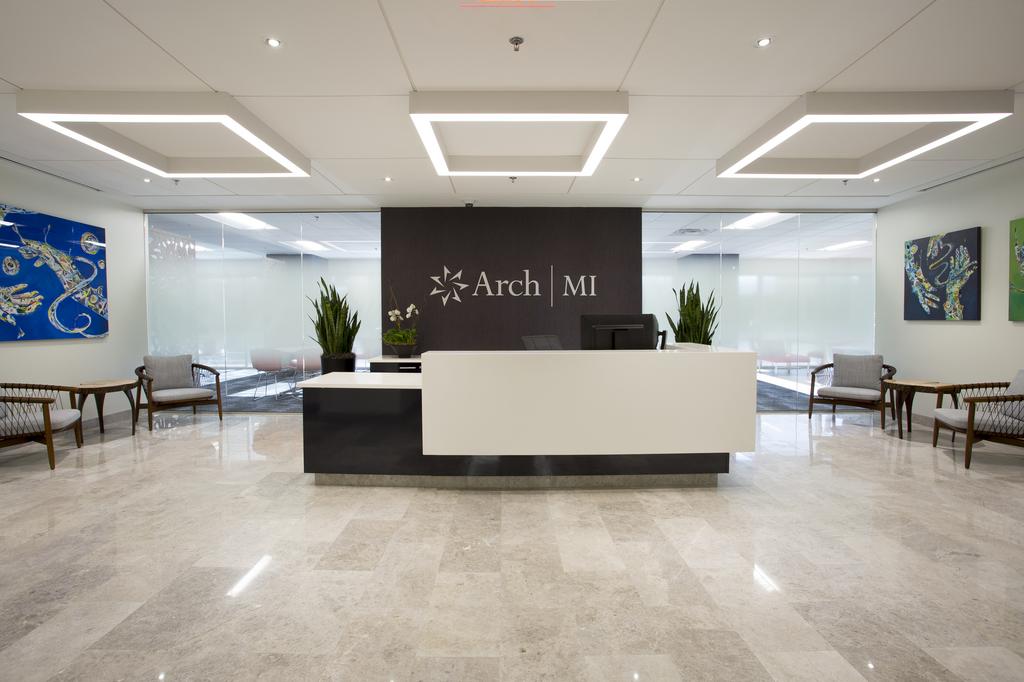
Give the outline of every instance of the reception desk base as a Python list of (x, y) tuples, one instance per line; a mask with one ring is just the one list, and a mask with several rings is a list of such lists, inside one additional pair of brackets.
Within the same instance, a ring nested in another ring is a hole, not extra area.
[(316, 474), (317, 484), (511, 488), (550, 488), (602, 486), (631, 487), (717, 485), (717, 474), (729, 472), (729, 453), (471, 456), (467, 455), (423, 455), (422, 434), (422, 392), (417, 388), (320, 388), (304, 386), (303, 397), (304, 472)]

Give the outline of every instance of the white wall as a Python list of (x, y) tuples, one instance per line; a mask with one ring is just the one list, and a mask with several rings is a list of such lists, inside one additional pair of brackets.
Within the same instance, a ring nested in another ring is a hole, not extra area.
[[(142, 211), (113, 201), (102, 194), (0, 159), (0, 202), (106, 228), (109, 317), (109, 334), (102, 338), (7, 342), (0, 345), (0, 381), (64, 384), (74, 384), (91, 380), (133, 377), (133, 369), (140, 364), (147, 345), (146, 320), (146, 260)], [(105, 415), (128, 410), (127, 400), (111, 395), (105, 406)], [(86, 410), (86, 419), (96, 415), (91, 399)]]
[[(1008, 322), (1009, 221), (1024, 216), (1024, 162), (1019, 162), (958, 181), (879, 211), (877, 232), (876, 345), (887, 361), (898, 368), (898, 376), (956, 382), (979, 381), (1009, 381), (1024, 364), (1024, 323)], [(903, 249), (905, 240), (980, 225), (982, 229), (981, 282), (981, 321), (903, 321)], [(926, 414), (935, 403), (921, 399), (915, 408)]]

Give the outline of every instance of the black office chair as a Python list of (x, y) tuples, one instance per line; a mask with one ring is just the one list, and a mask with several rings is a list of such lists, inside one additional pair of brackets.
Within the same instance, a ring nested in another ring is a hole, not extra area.
[(556, 335), (528, 335), (521, 337), (524, 345), (525, 350), (532, 351), (563, 350), (559, 337)]

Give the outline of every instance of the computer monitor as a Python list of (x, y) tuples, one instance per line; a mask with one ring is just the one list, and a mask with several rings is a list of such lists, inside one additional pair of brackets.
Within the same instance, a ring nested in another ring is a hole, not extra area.
[(581, 350), (656, 349), (658, 341), (658, 323), (654, 314), (629, 315), (581, 315)]

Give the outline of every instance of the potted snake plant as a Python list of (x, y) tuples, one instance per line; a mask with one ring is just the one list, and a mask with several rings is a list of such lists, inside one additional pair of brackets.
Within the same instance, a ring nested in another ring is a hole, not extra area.
[(313, 305), (313, 314), (309, 318), (313, 324), (314, 334), (313, 340), (321, 347), (321, 367), (324, 374), (331, 372), (354, 372), (356, 357), (352, 349), (361, 324), (357, 311), (352, 310), (347, 301), (347, 296), (340, 296), (333, 284), (329, 284), (321, 277), (319, 283), (319, 299), (308, 298)]
[(672, 290), (678, 302), (677, 316), (674, 320), (667, 312), (666, 317), (673, 332), (675, 341), (679, 343), (694, 343), (707, 345), (711, 344), (718, 325), (717, 321), (720, 305), (715, 302), (714, 291), (709, 295), (707, 300), (703, 302), (698, 282), (691, 281), (686, 289)]

